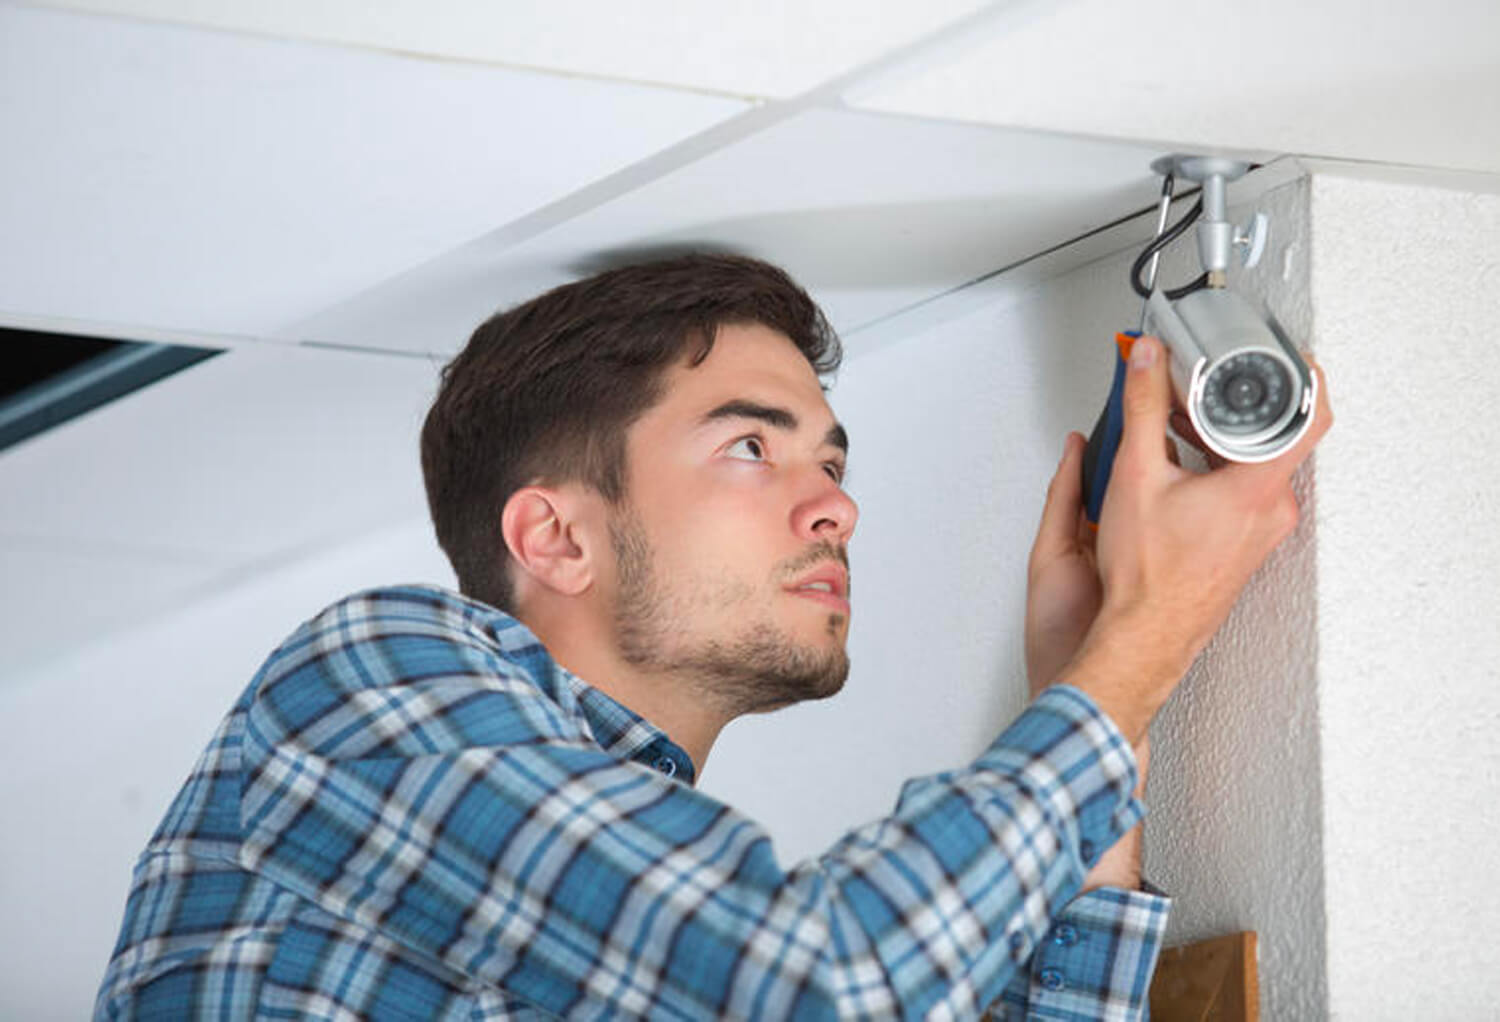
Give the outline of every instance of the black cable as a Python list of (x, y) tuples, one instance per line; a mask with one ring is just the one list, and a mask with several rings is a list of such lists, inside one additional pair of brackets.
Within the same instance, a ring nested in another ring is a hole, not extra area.
[[(1197, 219), (1202, 214), (1203, 206), (1201, 197), (1182, 218), (1154, 239), (1140, 254), (1131, 267), (1130, 278), (1133, 290), (1144, 299), (1149, 299), (1151, 292), (1146, 286), (1142, 278), (1142, 273), (1152, 257), (1183, 234)], [(1162, 289), (1168, 299), (1175, 300), (1207, 286), (1209, 277), (1206, 272), (1189, 283), (1174, 289)]]

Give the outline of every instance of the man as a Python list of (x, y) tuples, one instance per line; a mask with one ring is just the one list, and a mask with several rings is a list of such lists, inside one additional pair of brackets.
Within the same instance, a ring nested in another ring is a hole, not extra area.
[(1289, 479), (1315, 439), (1277, 463), (1190, 477), (1162, 449), (1171, 398), (1159, 342), (1139, 342), (1126, 396), (1127, 424), (1096, 549), (1079, 526), (1079, 438), (1070, 436), (1032, 556), (1026, 643), (1038, 699), (973, 765), (908, 784), (892, 817), (852, 833), (814, 861), (784, 870), (761, 828), (691, 786), (722, 727), (734, 717), (836, 693), (847, 675), (848, 555), (858, 510), (841, 488), (848, 443), (818, 380), (839, 362), (839, 345), (811, 300), (778, 269), (750, 260), (704, 255), (620, 269), (554, 291), (485, 322), (448, 369), (422, 435), (423, 465), (435, 527), (465, 595), (411, 586), (356, 594), (314, 617), (273, 653), (223, 724), (141, 859), (96, 1012), (101, 1017), (650, 1018), (976, 1017), (988, 1007), (1019, 1017), (1083, 1018), (1139, 1015), (1166, 916), (1165, 899), (1139, 891), (1137, 761), (1152, 716), (1222, 620), (1248, 576), (1297, 520)]

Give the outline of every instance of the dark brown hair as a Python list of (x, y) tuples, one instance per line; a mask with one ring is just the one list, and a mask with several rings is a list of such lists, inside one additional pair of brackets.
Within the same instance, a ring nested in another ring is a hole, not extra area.
[(833, 372), (842, 358), (839, 341), (816, 304), (783, 270), (755, 259), (703, 253), (618, 268), (555, 289), (492, 317), (477, 328), (464, 349), (443, 371), (439, 392), (421, 431), (421, 457), (430, 511), (438, 538), (466, 595), (506, 610), (514, 610), (508, 553), (501, 532), (501, 511), (514, 491), (533, 483), (585, 482), (614, 504), (625, 496), (625, 437), (628, 427), (659, 400), (663, 372), (681, 360), (697, 366), (710, 352), (718, 326), (754, 322), (786, 334), (820, 376)]

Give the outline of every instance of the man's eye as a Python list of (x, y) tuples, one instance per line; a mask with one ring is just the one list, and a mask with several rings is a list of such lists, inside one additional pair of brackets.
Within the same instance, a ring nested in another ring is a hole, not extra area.
[(763, 442), (758, 437), (750, 436), (735, 441), (725, 452), (727, 456), (744, 460), (761, 461), (765, 460), (765, 451)]
[(824, 467), (827, 473), (835, 483), (842, 485), (845, 475), (846, 470), (843, 464), (838, 462), (827, 462)]

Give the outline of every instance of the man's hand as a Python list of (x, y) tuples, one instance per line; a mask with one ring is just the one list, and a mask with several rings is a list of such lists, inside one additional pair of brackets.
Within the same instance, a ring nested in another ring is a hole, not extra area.
[(1164, 349), (1156, 338), (1140, 338), (1134, 346), (1124, 394), (1124, 428), (1102, 512), (1095, 554), (1103, 587), (1102, 606), (1079, 652), (1057, 678), (1087, 691), (1135, 745), (1143, 739), (1151, 719), (1228, 614), (1244, 585), (1276, 546), (1295, 529), (1299, 515), (1291, 479), (1333, 422), (1326, 383), (1317, 365), (1319, 404), (1310, 430), (1292, 450), (1273, 461), (1255, 465), (1232, 463), (1200, 476), (1176, 466), (1162, 448), (1172, 400)]
[[(1096, 561), (1095, 529), (1087, 520), (1082, 493), (1082, 461), (1087, 441), (1080, 433), (1068, 434), (1062, 458), (1049, 485), (1039, 530), (1029, 558), (1024, 644), (1030, 695), (1033, 699), (1051, 683), (1076, 654), (1100, 610), (1103, 592)], [(1165, 456), (1174, 465), (1179, 464), (1176, 444), (1163, 434)]]
[(1098, 612), (1102, 601), (1102, 588), (1095, 562), (1094, 533), (1087, 523), (1082, 503), (1081, 465), (1085, 442), (1081, 434), (1069, 433), (1062, 458), (1048, 489), (1038, 534), (1030, 556), (1024, 636), (1026, 664), (1031, 698), (1035, 698), (1077, 653)]
[[(1082, 436), (1070, 434), (1049, 492), (1029, 564), (1025, 640), (1028, 675), (1032, 697), (1054, 681), (1068, 682), (1088, 692), (1134, 744), (1143, 788), (1150, 754), (1147, 725), (1231, 609), (1245, 583), (1274, 548), (1295, 528), (1299, 513), (1291, 485), (1292, 476), (1333, 422), (1326, 383), (1318, 367), (1319, 403), (1313, 426), (1296, 448), (1274, 461), (1260, 465), (1227, 464), (1210, 456), (1213, 472), (1198, 476), (1181, 468), (1166, 429), (1173, 399), (1161, 342), (1143, 337), (1133, 350), (1141, 355), (1126, 379), (1124, 435), (1113, 468), (1097, 541), (1083, 514), (1081, 484)], [(1141, 827), (1136, 827), (1103, 856), (1085, 879), (1084, 890), (1102, 886), (1137, 887), (1140, 873)], [(1173, 423), (1190, 443), (1197, 437)]]

